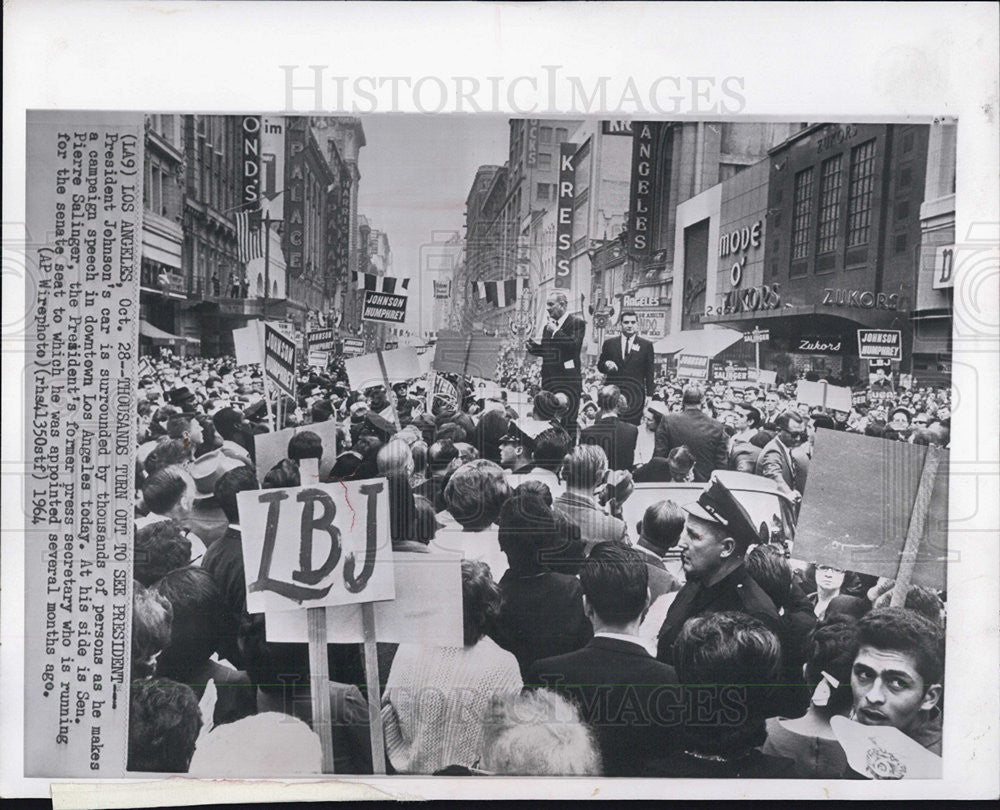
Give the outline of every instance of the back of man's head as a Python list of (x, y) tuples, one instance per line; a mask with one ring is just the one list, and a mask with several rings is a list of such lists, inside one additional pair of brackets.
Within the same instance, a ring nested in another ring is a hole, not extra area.
[(190, 687), (164, 678), (133, 681), (130, 690), (130, 701), (127, 769), (132, 771), (186, 773), (188, 769), (202, 723), (198, 700)]
[(591, 494), (601, 481), (608, 469), (608, 460), (604, 449), (597, 445), (579, 445), (565, 456), (562, 468), (564, 478), (567, 487), (576, 490), (582, 490)]
[(753, 579), (771, 599), (777, 609), (781, 609), (787, 603), (792, 580), (792, 572), (782, 550), (774, 545), (756, 545), (744, 558), (747, 571)]
[(159, 470), (148, 477), (142, 486), (143, 500), (152, 513), (166, 515), (179, 504), (188, 486), (188, 480), (182, 468), (174, 465)]
[(229, 523), (236, 525), (239, 521), (239, 514), (237, 502), (237, 493), (244, 491), (255, 490), (259, 488), (253, 470), (247, 466), (241, 466), (223, 474), (216, 483), (214, 489), (214, 495), (216, 502), (225, 515)]
[(677, 545), (686, 520), (684, 511), (673, 500), (665, 500), (653, 504), (647, 508), (638, 527), (638, 532), (641, 539), (661, 553), (665, 552)]
[(314, 459), (321, 459), (323, 454), (323, 441), (319, 435), (311, 431), (301, 431), (290, 437), (287, 448), (288, 458), (293, 460)]
[(698, 385), (689, 385), (684, 388), (682, 398), (682, 403), (685, 407), (690, 406), (699, 406), (703, 400), (703, 391)]
[(601, 621), (608, 625), (621, 626), (628, 624), (639, 618), (646, 606), (648, 594), (648, 571), (642, 555), (633, 548), (620, 543), (602, 542), (593, 547), (579, 574), (579, 579), (588, 603)]
[(599, 390), (597, 401), (598, 407), (604, 412), (614, 412), (619, 410), (621, 393), (619, 387), (614, 385), (606, 385)]
[(167, 519), (144, 525), (135, 532), (133, 576), (141, 585), (150, 586), (170, 571), (189, 565), (191, 561), (191, 542), (185, 535), (180, 525), (173, 520)]
[(566, 431), (559, 427), (552, 427), (541, 432), (534, 440), (533, 459), (537, 465), (554, 472), (556, 471), (571, 447), (572, 441)]

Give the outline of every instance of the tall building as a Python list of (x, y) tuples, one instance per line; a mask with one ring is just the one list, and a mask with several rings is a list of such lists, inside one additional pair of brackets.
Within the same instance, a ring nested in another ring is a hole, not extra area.
[[(343, 335), (356, 335), (360, 330), (360, 307), (355, 288), (351, 283), (351, 271), (358, 271), (361, 252), (358, 248), (360, 239), (358, 205), (358, 197), (361, 174), (359, 168), (360, 151), (367, 143), (360, 118), (341, 116), (322, 116), (309, 119), (314, 135), (324, 150), (331, 167), (344, 166), (347, 176), (340, 184), (341, 195), (337, 229), (340, 246), (337, 253), (332, 300), (331, 318), (327, 318), (327, 325), (339, 326)], [(345, 226), (347, 233), (346, 243), (342, 242)]]
[(166, 346), (183, 355), (196, 348), (198, 335), (192, 333), (190, 341), (182, 334), (185, 330), (184, 306), (188, 299), (189, 287), (184, 261), (184, 202), (185, 190), (183, 120), (182, 116), (153, 114), (145, 117), (145, 138), (142, 247), (140, 277), (140, 341), (147, 347)]
[[(954, 139), (944, 127), (936, 131), (933, 153), (930, 147), (932, 129), (925, 125), (816, 124), (798, 132), (769, 151), (769, 157), (677, 206), (672, 283), (685, 291), (682, 303), (674, 296), (672, 331), (721, 326), (746, 331), (753, 325), (768, 330), (769, 339), (760, 345), (761, 365), (784, 378), (810, 371), (851, 381), (867, 379), (868, 367), (858, 356), (859, 328), (898, 330), (901, 336), (901, 361), (893, 362), (893, 372), (914, 373), (922, 380), (940, 380), (938, 362), (949, 348), (951, 290), (940, 286), (940, 262), (953, 240), (953, 203)], [(753, 347), (739, 342), (719, 356), (747, 361), (754, 357)]]
[(804, 125), (793, 123), (673, 122), (634, 122), (632, 126), (633, 148), (628, 230), (625, 243), (628, 258), (621, 276), (619, 296), (623, 300), (627, 297), (668, 302), (676, 323), (676, 307), (698, 313), (705, 305), (704, 287), (690, 286), (681, 291), (676, 283), (675, 235), (678, 225), (678, 206), (703, 192), (736, 175), (768, 155), (768, 149), (785, 140)]
[(245, 325), (247, 318), (259, 315), (259, 304), (244, 291), (249, 287), (237, 249), (235, 215), (242, 205), (240, 186), (243, 174), (242, 149), (242, 118), (237, 116), (214, 116), (188, 115), (183, 117), (185, 162), (184, 229), (184, 266), (189, 288), (189, 298), (181, 328), (185, 335), (199, 335), (201, 355), (214, 356), (232, 351), (232, 329)]

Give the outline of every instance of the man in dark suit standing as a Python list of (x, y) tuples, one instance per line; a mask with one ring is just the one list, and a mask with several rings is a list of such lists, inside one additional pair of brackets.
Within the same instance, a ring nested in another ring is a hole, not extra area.
[(805, 442), (808, 436), (805, 419), (793, 411), (786, 411), (778, 416), (774, 423), (779, 432), (762, 450), (757, 460), (755, 468), (756, 474), (773, 479), (783, 491), (801, 496), (805, 483), (805, 467), (792, 452)]
[(618, 386), (627, 401), (621, 413), (621, 419), (633, 425), (638, 425), (645, 405), (654, 392), (654, 356), (652, 343), (638, 336), (638, 317), (634, 311), (624, 311), (620, 318), (621, 335), (604, 341), (598, 363), (598, 369), (606, 375), (606, 384)]
[(580, 444), (594, 444), (603, 448), (608, 459), (610, 470), (631, 470), (633, 465), (638, 431), (637, 427), (624, 421), (619, 415), (621, 392), (616, 385), (606, 385), (599, 391), (597, 402), (600, 409), (600, 413), (595, 423), (581, 431)]
[(711, 418), (701, 410), (703, 391), (695, 384), (684, 388), (682, 400), (683, 411), (663, 417), (655, 435), (654, 456), (666, 458), (672, 449), (685, 445), (695, 457), (695, 481), (707, 482), (713, 470), (728, 468), (728, 441), (722, 424)]
[(548, 320), (542, 330), (540, 340), (527, 340), (527, 351), (531, 354), (542, 358), (541, 379), (543, 389), (557, 394), (562, 393), (569, 398), (569, 409), (561, 420), (562, 425), (575, 437), (577, 418), (582, 390), (582, 374), (580, 356), (586, 332), (586, 325), (583, 319), (568, 312), (568, 300), (564, 291), (554, 290), (549, 293), (546, 305)]
[(623, 544), (604, 542), (593, 548), (579, 575), (584, 595), (584, 610), (594, 626), (594, 637), (585, 647), (573, 652), (537, 661), (526, 672), (525, 687), (548, 686), (574, 701), (582, 708), (584, 720), (596, 734), (606, 776), (626, 776), (640, 773), (646, 762), (667, 750), (674, 729), (667, 727), (672, 715), (679, 719), (679, 692), (674, 667), (657, 661), (637, 632), (648, 598), (647, 567), (639, 552)]

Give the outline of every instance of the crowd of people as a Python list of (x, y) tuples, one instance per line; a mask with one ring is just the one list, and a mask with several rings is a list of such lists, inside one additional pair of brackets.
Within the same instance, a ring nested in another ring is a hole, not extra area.
[[(895, 390), (876, 379), (845, 413), (799, 403), (794, 382), (771, 386), (718, 381), (695, 383), (659, 376), (637, 426), (620, 418), (624, 398), (595, 368), (586, 369), (577, 422), (566, 425), (566, 396), (540, 389), (539, 377), (509, 353), (501, 358), (497, 387), (452, 377), (445, 388), (420, 378), (354, 391), (341, 371), (300, 370), (296, 399), (284, 397), (279, 426), (266, 402), (261, 370), (224, 358), (149, 357), (149, 374), (139, 379), (129, 768), (134, 771), (291, 776), (320, 772), (320, 745), (312, 726), (308, 645), (268, 641), (264, 614), (248, 614), (237, 494), (246, 490), (300, 486), (302, 460), (320, 457), (310, 424), (336, 423), (337, 456), (323, 480), (387, 479), (394, 555), (462, 553), (463, 645), (378, 644), (385, 746), (389, 773), (824, 778), (871, 776), (851, 767), (830, 721), (837, 716), (888, 728), (927, 750), (941, 754), (945, 593), (911, 586), (903, 607), (889, 607), (893, 582), (795, 557), (794, 546), (764, 535), (718, 471), (750, 473), (797, 505), (805, 493), (815, 431), (824, 429), (947, 448), (950, 440), (949, 392), (942, 388)], [(358, 645), (329, 645), (329, 676), (335, 773), (373, 772), (364, 658)], [(258, 470), (255, 435), (290, 426), (303, 427), (288, 444), (286, 458)], [(639, 484), (662, 484), (664, 495), (630, 526), (622, 508)]]

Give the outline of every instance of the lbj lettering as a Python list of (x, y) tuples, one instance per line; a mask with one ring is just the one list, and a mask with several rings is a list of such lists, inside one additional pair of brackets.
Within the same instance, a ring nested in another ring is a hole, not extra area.
[[(342, 555), (342, 542), (340, 529), (335, 526), (336, 504), (328, 494), (319, 489), (305, 489), (296, 494), (296, 501), (302, 504), (299, 538), (298, 568), (291, 573), (292, 583), (271, 577), (271, 569), (277, 538), (281, 505), (290, 495), (285, 491), (262, 492), (258, 497), (259, 502), (268, 506), (263, 547), (257, 579), (248, 587), (251, 592), (271, 591), (301, 604), (324, 598), (335, 584), (333, 580), (320, 588), (320, 583), (329, 578), (339, 563)], [(344, 586), (349, 593), (356, 594), (364, 590), (374, 571), (377, 549), (376, 503), (378, 495), (384, 489), (381, 481), (360, 486), (360, 493), (367, 498), (367, 516), (365, 557), (359, 573), (356, 555), (351, 551), (344, 560), (343, 571)], [(317, 533), (325, 534), (329, 538), (330, 550), (325, 561), (317, 568), (313, 568), (313, 540)]]

